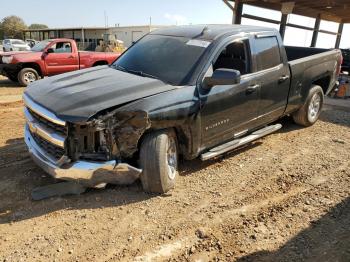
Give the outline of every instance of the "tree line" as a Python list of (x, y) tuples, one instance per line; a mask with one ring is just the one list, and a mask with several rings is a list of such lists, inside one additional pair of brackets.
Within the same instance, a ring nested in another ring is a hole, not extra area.
[(23, 30), (28, 29), (44, 29), (48, 28), (48, 26), (44, 24), (39, 24), (35, 23), (28, 26), (25, 23), (22, 18), (18, 17), (19, 16), (11, 15), (13, 16), (8, 16), (3, 18), (0, 23), (0, 39), (9, 38), (17, 38), (22, 39), (23, 37)]

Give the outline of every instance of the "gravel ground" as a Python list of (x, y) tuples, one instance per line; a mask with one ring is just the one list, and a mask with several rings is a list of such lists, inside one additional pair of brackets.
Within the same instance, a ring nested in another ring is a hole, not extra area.
[[(248, 146), (216, 160), (205, 162), (198, 160), (182, 162), (176, 189), (164, 196), (144, 194), (139, 183), (126, 187), (109, 186), (104, 190), (91, 190), (79, 196), (70, 196), (34, 202), (30, 198), (30, 193), (33, 188), (55, 182), (31, 161), (25, 149), (23, 138), (23, 123), (22, 102), (0, 102), (0, 261), (350, 261), (350, 171), (349, 167), (350, 149), (350, 112), (325, 108), (320, 121), (311, 128), (300, 128), (287, 119), (282, 120), (283, 129)], [(5, 101), (7, 96), (22, 94), (22, 90), (4, 79), (0, 81), (0, 101)]]

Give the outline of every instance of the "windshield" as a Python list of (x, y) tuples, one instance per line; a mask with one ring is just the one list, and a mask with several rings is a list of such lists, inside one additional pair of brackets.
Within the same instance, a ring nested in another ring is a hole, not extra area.
[(159, 79), (164, 82), (174, 85), (187, 85), (192, 71), (210, 43), (205, 41), (193, 40), (183, 37), (177, 37), (158, 35), (147, 35), (138, 42), (127, 51), (118, 59), (114, 62), (113, 66), (117, 69), (147, 77), (151, 77)]
[(11, 40), (11, 43), (15, 45), (25, 45), (25, 42), (21, 40)]
[(34, 45), (31, 49), (32, 51), (36, 52), (40, 52), (44, 51), (44, 50), (49, 43), (53, 41), (50, 40), (44, 40), (46, 41), (42, 41)]

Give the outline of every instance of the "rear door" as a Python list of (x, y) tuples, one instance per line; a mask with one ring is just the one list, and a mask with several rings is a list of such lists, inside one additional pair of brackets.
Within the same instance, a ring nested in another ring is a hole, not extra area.
[(254, 56), (255, 56), (254, 63), (255, 61), (254, 67), (256, 78), (260, 86), (260, 97), (258, 109), (258, 122), (262, 124), (276, 120), (284, 113), (287, 103), (290, 85), (290, 72), (285, 53), (283, 53), (281, 39), (275, 35), (271, 34), (260, 35), (256, 35), (253, 42)]
[(57, 41), (49, 46), (48, 49), (52, 49), (52, 53), (45, 53), (44, 58), (48, 74), (49, 75), (53, 75), (71, 71), (79, 70), (79, 57), (78, 52), (73, 52), (72, 43), (68, 41)]

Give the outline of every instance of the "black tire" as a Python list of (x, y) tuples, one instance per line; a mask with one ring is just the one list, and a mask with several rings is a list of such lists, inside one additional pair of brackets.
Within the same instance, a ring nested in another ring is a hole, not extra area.
[(37, 71), (35, 69), (31, 68), (23, 68), (18, 74), (18, 81), (20, 84), (20, 85), (25, 87), (32, 82), (36, 81), (39, 79), (39, 75)]
[[(310, 90), (307, 98), (306, 101), (302, 107), (292, 115), (295, 123), (303, 126), (307, 127), (311, 126), (316, 123), (322, 110), (322, 108), (324, 100), (324, 95), (323, 90), (320, 86), (314, 85), (313, 85)], [(317, 107), (317, 99), (319, 99), (319, 104)]]
[(3, 52), (6, 52), (6, 50), (3, 46)]
[(174, 188), (176, 179), (178, 172), (178, 147), (175, 132), (171, 130), (162, 130), (153, 133), (147, 134), (141, 145), (140, 154), (140, 164), (143, 171), (140, 177), (143, 188), (146, 192), (157, 193), (165, 193)]

